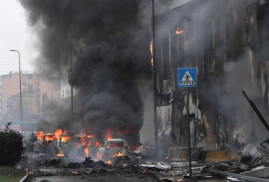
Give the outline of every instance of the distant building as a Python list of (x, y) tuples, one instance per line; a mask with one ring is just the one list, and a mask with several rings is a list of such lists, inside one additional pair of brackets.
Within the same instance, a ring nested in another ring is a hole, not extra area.
[[(23, 117), (23, 122), (27, 123), (36, 122), (41, 118), (42, 114), (42, 110), (48, 101), (58, 101), (61, 99), (61, 95), (60, 80), (47, 80), (44, 75), (36, 73), (22, 73), (21, 78), (22, 99)], [(19, 74), (10, 72), (10, 74), (0, 76), (0, 118), (3, 123), (12, 121), (14, 123), (20, 123), (20, 104), (19, 81)]]

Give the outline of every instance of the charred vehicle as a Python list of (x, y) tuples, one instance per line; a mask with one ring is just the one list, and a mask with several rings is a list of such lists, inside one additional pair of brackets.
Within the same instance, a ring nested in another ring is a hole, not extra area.
[(129, 146), (125, 140), (121, 139), (108, 139), (110, 140), (105, 140), (103, 147), (99, 147), (97, 151), (97, 156), (98, 154), (99, 159), (109, 163), (113, 163), (119, 160), (129, 160), (132, 158), (132, 154)]

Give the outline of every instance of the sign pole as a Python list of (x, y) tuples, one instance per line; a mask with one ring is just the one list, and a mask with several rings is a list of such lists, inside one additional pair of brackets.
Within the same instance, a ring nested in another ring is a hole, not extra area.
[(188, 137), (189, 141), (188, 139), (189, 149), (189, 165), (190, 179), (192, 176), (192, 170), (191, 155), (191, 130), (189, 118), (189, 86), (187, 89), (187, 114), (188, 130), (189, 130), (188, 133)]
[(189, 91), (189, 87), (197, 87), (197, 69), (195, 68), (178, 68), (178, 87), (180, 88), (187, 88), (187, 113), (188, 131), (188, 136), (189, 160), (189, 168), (190, 178), (192, 178), (192, 174), (191, 153), (191, 124), (189, 120), (189, 100), (190, 96)]

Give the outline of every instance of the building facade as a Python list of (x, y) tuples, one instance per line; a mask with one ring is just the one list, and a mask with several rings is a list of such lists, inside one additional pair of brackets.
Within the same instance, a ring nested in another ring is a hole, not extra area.
[[(264, 137), (265, 129), (242, 95), (244, 89), (256, 103), (264, 114), (268, 114), (268, 66), (269, 56), (268, 52), (269, 46), (269, 3), (265, 0), (258, 1), (252, 0), (224, 0), (158, 0), (155, 17), (156, 22), (155, 27), (156, 31), (155, 50), (156, 77), (157, 135), (160, 147), (169, 148), (166, 146), (187, 146), (188, 140), (188, 125), (190, 121), (191, 128), (191, 142), (194, 147), (203, 147), (209, 149), (233, 148), (238, 143), (246, 143), (256, 141)], [(177, 68), (194, 67), (198, 69), (198, 87), (190, 89), (189, 121), (186, 120), (187, 116), (187, 89), (177, 87)]]
[[(61, 98), (60, 82), (53, 80), (47, 80), (44, 75), (36, 73), (22, 73), (21, 76), (22, 105), (23, 117), (23, 122), (26, 123), (37, 122), (41, 118), (44, 107), (49, 101), (59, 101)], [(1, 102), (0, 116), (2, 123), (10, 122), (11, 121), (16, 124), (20, 124), (20, 101), (19, 74), (10, 72), (9, 74), (1, 76), (1, 82), (0, 98)]]

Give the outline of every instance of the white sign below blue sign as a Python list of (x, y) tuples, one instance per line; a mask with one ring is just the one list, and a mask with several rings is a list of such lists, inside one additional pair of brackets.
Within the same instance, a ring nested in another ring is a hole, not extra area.
[(197, 69), (195, 68), (178, 68), (178, 87), (197, 87)]

